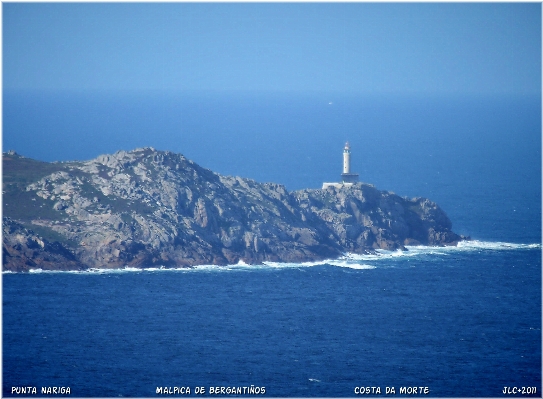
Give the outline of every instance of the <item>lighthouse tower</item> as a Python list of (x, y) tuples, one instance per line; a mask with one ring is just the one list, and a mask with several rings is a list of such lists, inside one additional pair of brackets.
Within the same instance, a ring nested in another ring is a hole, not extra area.
[(354, 183), (358, 182), (359, 175), (357, 174), (351, 173), (350, 168), (350, 157), (351, 155), (350, 146), (348, 142), (345, 145), (343, 152), (343, 172), (341, 175), (341, 179), (343, 183)]
[(322, 189), (327, 189), (325, 188), (332, 187), (341, 188), (345, 186), (350, 186), (353, 184), (358, 182), (359, 174), (351, 173), (350, 168), (350, 157), (351, 155), (350, 146), (348, 142), (345, 145), (343, 152), (343, 172), (341, 175), (341, 183), (331, 183), (327, 182), (323, 183)]
[(350, 174), (350, 146), (348, 142), (345, 145), (343, 153), (343, 174)]

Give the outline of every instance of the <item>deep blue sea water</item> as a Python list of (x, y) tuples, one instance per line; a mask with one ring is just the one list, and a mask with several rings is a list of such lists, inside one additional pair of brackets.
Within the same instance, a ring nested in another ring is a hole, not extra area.
[(351, 141), (353, 171), (360, 173), (361, 180), (403, 196), (425, 196), (437, 202), (449, 215), (455, 232), (472, 236), (477, 241), (454, 249), (411, 248), (409, 252), (352, 257), (313, 264), (270, 264), (259, 266), (203, 267), (192, 270), (125, 270), (112, 272), (3, 274), (3, 396), (12, 396), (12, 387), (70, 387), (72, 396), (155, 396), (157, 387), (190, 387), (192, 397), (196, 386), (209, 387), (264, 387), (268, 397), (355, 396), (355, 387), (395, 387), (397, 397), (401, 386), (428, 387), (432, 397), (491, 397), (527, 395), (502, 395), (504, 387), (535, 387), (541, 397), (541, 103), (539, 99), (494, 97), (361, 97), (322, 93), (300, 95), (119, 93), (3, 93), (3, 147), (33, 158), (47, 160), (90, 159), (100, 154), (146, 146), (178, 152), (215, 171), (285, 184), (288, 189), (315, 187), (339, 177), (343, 142)]

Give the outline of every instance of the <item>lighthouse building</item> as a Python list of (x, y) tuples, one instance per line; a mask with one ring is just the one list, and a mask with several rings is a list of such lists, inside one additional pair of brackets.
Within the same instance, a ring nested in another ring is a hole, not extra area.
[(323, 183), (323, 189), (324, 189), (330, 186), (338, 187), (346, 186), (350, 186), (358, 181), (359, 175), (351, 172), (350, 167), (351, 154), (350, 147), (348, 141), (345, 145), (343, 152), (343, 172), (341, 175), (341, 183)]

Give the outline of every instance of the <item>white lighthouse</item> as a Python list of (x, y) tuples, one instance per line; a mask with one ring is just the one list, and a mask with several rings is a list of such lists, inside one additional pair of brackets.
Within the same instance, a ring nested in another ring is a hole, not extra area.
[(350, 157), (351, 153), (348, 141), (345, 145), (343, 153), (343, 172), (341, 175), (342, 182), (345, 184), (352, 184), (358, 182), (359, 175), (357, 174), (351, 173), (350, 168)]
[(350, 174), (350, 146), (348, 142), (345, 145), (343, 153), (343, 174)]
[(323, 183), (322, 189), (324, 189), (330, 186), (339, 188), (343, 186), (350, 186), (353, 184), (358, 182), (359, 174), (351, 173), (350, 168), (351, 152), (349, 143), (347, 142), (344, 147), (343, 154), (343, 172), (341, 175), (341, 183)]

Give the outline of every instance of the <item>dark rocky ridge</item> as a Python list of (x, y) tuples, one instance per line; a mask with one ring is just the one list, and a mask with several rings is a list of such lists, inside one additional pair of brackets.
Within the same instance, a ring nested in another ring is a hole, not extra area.
[(341, 256), (345, 252), (366, 253), (378, 248), (393, 250), (409, 245), (454, 245), (464, 238), (452, 232), (450, 220), (436, 204), (424, 198), (406, 199), (361, 183), (341, 188), (311, 189), (289, 192), (281, 184), (261, 183), (246, 178), (222, 176), (200, 166), (179, 154), (144, 148), (128, 152), (122, 151), (84, 162), (46, 163), (32, 160), (10, 153), (3, 155), (3, 270), (24, 271), (34, 268), (67, 270), (72, 269), (164, 266), (177, 267), (205, 264), (235, 264), (241, 260), (252, 265), (266, 261), (296, 262), (319, 260)]

